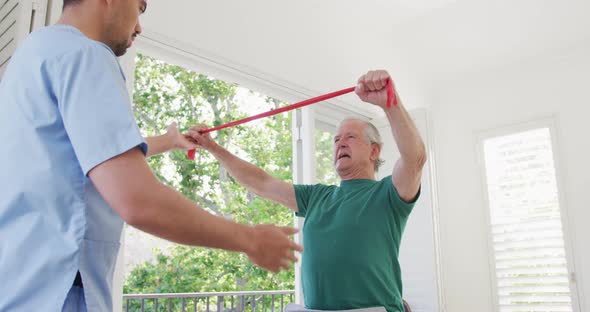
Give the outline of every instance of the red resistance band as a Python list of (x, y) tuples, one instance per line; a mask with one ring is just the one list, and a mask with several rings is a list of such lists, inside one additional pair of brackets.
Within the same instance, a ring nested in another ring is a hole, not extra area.
[[(234, 126), (258, 119), (278, 114), (316, 103), (354, 91), (356, 87), (351, 87), (312, 98), (296, 103), (287, 106), (262, 113), (238, 120), (234, 121), (201, 131), (201, 133), (207, 133)], [(390, 78), (388, 78), (386, 87), (387, 89), (387, 108), (391, 107), (392, 100), (393, 98), (393, 105), (397, 106), (397, 100), (392, 82)], [(188, 150), (187, 155), (190, 160), (194, 160), (195, 156), (195, 149)]]

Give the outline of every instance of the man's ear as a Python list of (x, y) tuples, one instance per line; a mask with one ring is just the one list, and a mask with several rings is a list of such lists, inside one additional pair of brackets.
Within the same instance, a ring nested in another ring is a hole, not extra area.
[(380, 145), (376, 143), (372, 143), (371, 145), (371, 149), (370, 160), (375, 161), (379, 158), (381, 150), (381, 146)]

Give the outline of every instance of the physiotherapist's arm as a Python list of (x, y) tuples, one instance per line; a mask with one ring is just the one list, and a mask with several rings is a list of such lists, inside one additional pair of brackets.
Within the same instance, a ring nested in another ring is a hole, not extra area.
[(148, 148), (146, 157), (150, 157), (159, 154), (175, 149), (188, 150), (197, 148), (197, 144), (192, 139), (189, 135), (181, 134), (177, 128), (176, 123), (171, 123), (167, 128), (167, 132), (162, 135), (149, 137), (145, 138), (148, 145)]
[(229, 173), (242, 185), (252, 192), (262, 197), (281, 204), (294, 211), (298, 212), (294, 186), (290, 183), (280, 180), (272, 176), (260, 168), (234, 155), (218, 144), (212, 139), (208, 133), (202, 134), (199, 132), (207, 128), (203, 125), (192, 127), (189, 131), (189, 133), (198, 145), (210, 152)]
[(302, 249), (288, 237), (297, 231), (291, 228), (268, 225), (250, 226), (238, 224), (207, 212), (191, 201), (172, 189), (160, 183), (153, 174), (139, 148), (135, 148), (100, 164), (91, 170), (88, 175), (97, 189), (110, 206), (129, 224), (139, 229), (157, 236), (182, 244), (217, 248), (246, 253), (252, 262), (268, 270), (276, 272), (283, 268), (288, 268), (290, 261), (296, 261), (292, 251)]

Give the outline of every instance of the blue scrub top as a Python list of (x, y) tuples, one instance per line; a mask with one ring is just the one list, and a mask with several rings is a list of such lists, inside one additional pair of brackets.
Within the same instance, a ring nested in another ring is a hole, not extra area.
[(109, 47), (99, 42), (91, 40), (74, 27), (61, 25), (43, 28), (32, 33), (15, 52), (0, 83), (0, 175), (4, 182), (0, 188), (0, 311), (60, 311), (77, 271), (81, 272), (88, 311), (112, 311), (112, 280), (123, 225), (123, 221), (103, 199), (87, 176), (88, 172), (97, 165), (138, 146), (146, 153), (148, 147), (141, 135), (133, 116), (124, 76), (115, 55)]

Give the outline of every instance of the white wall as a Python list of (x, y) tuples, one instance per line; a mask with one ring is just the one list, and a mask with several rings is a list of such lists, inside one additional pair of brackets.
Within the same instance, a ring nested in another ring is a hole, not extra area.
[[(399, 259), (402, 273), (403, 289), (403, 297), (410, 305), (413, 312), (433, 312), (440, 311), (441, 302), (439, 284), (439, 251), (436, 247), (438, 238), (437, 214), (432, 186), (432, 174), (431, 169), (432, 162), (429, 158), (422, 173), (421, 195), (408, 219), (401, 243)], [(381, 154), (385, 161), (378, 173), (378, 180), (392, 173), (395, 163), (400, 157), (399, 151), (394, 140), (388, 120), (384, 117), (373, 121), (380, 133), (384, 143)], [(409, 111), (417, 127), (428, 150), (431, 151), (431, 140), (426, 109), (415, 109)]]
[[(502, 68), (474, 74), (438, 85), (430, 95), (433, 132), (437, 169), (443, 276), (445, 310), (454, 312), (471, 311), (493, 311), (492, 292), (488, 259), (486, 209), (476, 147), (476, 136), (478, 132), (542, 118), (554, 115), (558, 123), (557, 130), (558, 177), (568, 217), (570, 233), (574, 248), (574, 260), (581, 311), (587, 311), (590, 307), (590, 251), (586, 240), (590, 235), (590, 227), (586, 224), (590, 219), (590, 137), (590, 59), (590, 46), (571, 51), (568, 55), (530, 60)], [(587, 288), (583, 293), (582, 285)]]

